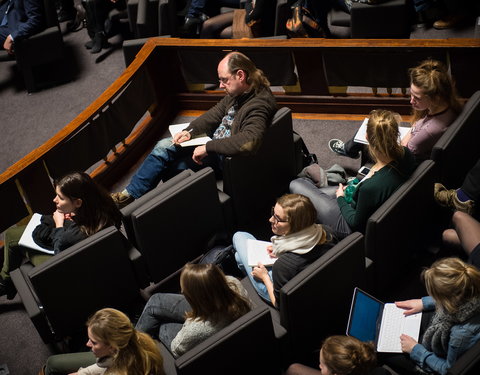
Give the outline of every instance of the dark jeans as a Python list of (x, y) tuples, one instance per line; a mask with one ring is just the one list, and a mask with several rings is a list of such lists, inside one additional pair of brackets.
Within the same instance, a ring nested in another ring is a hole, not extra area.
[(180, 330), (185, 320), (185, 313), (192, 309), (183, 295), (179, 294), (162, 293), (158, 293), (151, 296), (146, 305), (137, 323), (135, 328), (148, 334), (155, 339), (159, 339), (169, 350), (172, 341)]
[(226, 7), (239, 8), (240, 0), (192, 0), (189, 10), (188, 9), (187, 17), (197, 17), (201, 13), (205, 13), (211, 16), (218, 14), (220, 7)]

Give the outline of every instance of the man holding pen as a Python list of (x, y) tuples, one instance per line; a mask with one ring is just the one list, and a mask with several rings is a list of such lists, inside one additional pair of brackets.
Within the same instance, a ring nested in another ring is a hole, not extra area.
[[(112, 197), (120, 208), (137, 199), (157, 186), (160, 181), (176, 174), (185, 169), (197, 170), (206, 166), (212, 167), (218, 175), (221, 175), (221, 169), (224, 156), (230, 156), (255, 153), (261, 144), (265, 132), (276, 110), (276, 101), (269, 88), (269, 82), (261, 70), (257, 69), (249, 58), (238, 52), (230, 52), (220, 62), (217, 69), (220, 85), (227, 94), (221, 101), (201, 116), (196, 119), (184, 130), (171, 137), (160, 140), (135, 174), (124, 191), (112, 194)], [(195, 147), (182, 147), (181, 143), (200, 136), (209, 135), (212, 139), (205, 144)]]

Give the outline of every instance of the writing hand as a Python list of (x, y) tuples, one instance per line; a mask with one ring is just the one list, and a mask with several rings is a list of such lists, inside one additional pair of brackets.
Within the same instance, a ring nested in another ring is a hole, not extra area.
[(192, 158), (197, 164), (202, 165), (203, 163), (202, 161), (208, 154), (206, 150), (206, 146), (205, 145), (201, 145), (201, 146), (196, 147), (193, 153)]
[(423, 304), (421, 299), (410, 299), (412, 300), (408, 300), (395, 302), (395, 305), (399, 308), (404, 309), (404, 315), (408, 316), (422, 311), (423, 309)]
[(172, 143), (175, 144), (179, 144), (183, 142), (187, 141), (191, 139), (191, 135), (190, 131), (183, 130), (183, 131), (176, 134), (175, 135), (173, 138)]
[(277, 256), (273, 254), (273, 247), (274, 246), (270, 245), (266, 247), (266, 250), (270, 258), (277, 258)]

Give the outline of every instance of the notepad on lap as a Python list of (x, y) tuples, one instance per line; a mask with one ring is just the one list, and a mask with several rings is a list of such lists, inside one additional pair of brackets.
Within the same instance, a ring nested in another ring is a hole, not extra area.
[[(211, 138), (207, 136), (203, 136), (205, 137), (197, 137), (181, 143), (180, 144), (182, 147), (193, 146), (205, 145), (207, 142), (211, 140)], [(189, 126), (190, 123), (181, 123), (183, 124), (178, 124), (170, 125), (169, 128), (172, 137), (173, 137), (178, 133), (182, 131)]]
[(380, 352), (401, 353), (400, 334), (406, 334), (418, 341), (422, 316), (422, 312), (407, 316), (403, 315), (404, 310), (399, 308), (393, 303), (384, 303), (375, 298), (358, 288), (355, 287), (350, 313), (347, 330), (347, 335), (355, 337), (360, 340), (365, 342), (372, 341), (376, 343), (377, 351)]
[(18, 243), (19, 245), (53, 255), (55, 251), (41, 247), (35, 243), (32, 235), (35, 228), (41, 223), (41, 219), (42, 215), (38, 213), (34, 213), (21, 237)]
[(278, 258), (271, 258), (266, 250), (268, 246), (270, 246), (273, 244), (271, 242), (255, 240), (251, 239), (247, 239), (247, 253), (248, 265), (251, 267), (257, 266), (259, 262), (266, 266), (274, 265), (273, 264)]
[[(367, 128), (368, 118), (365, 118), (362, 123), (362, 124), (355, 135), (354, 140), (355, 142), (364, 144), (368, 144), (368, 142), (366, 138), (366, 132)], [(403, 127), (399, 126), (399, 142), (402, 140), (405, 135), (409, 132), (410, 128), (408, 127)]]

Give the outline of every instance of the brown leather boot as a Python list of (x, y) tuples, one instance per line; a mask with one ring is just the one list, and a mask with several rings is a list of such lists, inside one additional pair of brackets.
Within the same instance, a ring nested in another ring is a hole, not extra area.
[(458, 199), (455, 189), (447, 189), (440, 183), (435, 183), (434, 190), (434, 197), (436, 202), (443, 207), (447, 207), (453, 210), (456, 210), (464, 212), (472, 216), (474, 209), (474, 201), (470, 200), (463, 202)]

